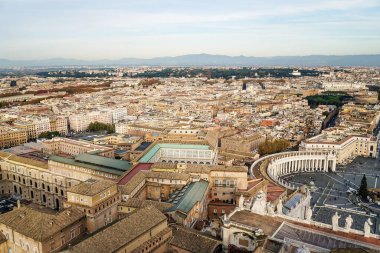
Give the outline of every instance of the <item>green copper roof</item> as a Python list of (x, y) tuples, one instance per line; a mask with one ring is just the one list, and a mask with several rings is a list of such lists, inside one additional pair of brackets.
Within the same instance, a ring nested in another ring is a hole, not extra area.
[(85, 153), (75, 156), (75, 160), (81, 162), (89, 163), (106, 167), (108, 167), (125, 171), (129, 169), (132, 165), (127, 161), (109, 158), (101, 156), (88, 154)]
[(198, 201), (202, 201), (202, 199), (208, 189), (209, 182), (201, 180), (201, 181), (197, 182), (193, 182), (185, 187), (179, 191), (175, 192), (171, 197), (168, 202), (172, 203), (175, 205), (173, 207), (167, 210), (167, 211), (171, 212), (172, 211), (180, 211), (184, 213), (188, 213)]
[(158, 144), (157, 144), (148, 151), (139, 161), (140, 162), (149, 162), (152, 158), (157, 152), (160, 148), (164, 148), (181, 149), (193, 149), (204, 150), (208, 150), (211, 148), (207, 145), (201, 145), (185, 144), (165, 143), (160, 143)]
[(108, 158), (100, 156), (86, 154), (82, 154), (77, 156), (73, 159), (74, 158), (67, 158), (53, 155), (49, 156), (49, 160), (76, 166), (104, 172), (113, 174), (118, 175), (122, 175), (126, 171), (130, 169), (131, 165), (129, 162), (115, 159)]

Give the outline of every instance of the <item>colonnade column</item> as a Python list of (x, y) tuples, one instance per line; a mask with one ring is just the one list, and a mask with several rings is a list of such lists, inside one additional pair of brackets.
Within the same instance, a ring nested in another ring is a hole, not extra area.
[(335, 172), (336, 168), (336, 159), (333, 159), (332, 162), (332, 171)]

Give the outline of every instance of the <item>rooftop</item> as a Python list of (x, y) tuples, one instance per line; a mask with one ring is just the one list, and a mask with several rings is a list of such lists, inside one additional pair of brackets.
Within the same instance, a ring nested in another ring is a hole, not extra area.
[(129, 162), (100, 156), (86, 154), (82, 154), (72, 158), (66, 158), (61, 156), (57, 156), (53, 155), (49, 156), (49, 160), (66, 164), (68, 164), (80, 167), (88, 168), (94, 170), (108, 173), (112, 174), (121, 175), (131, 167), (131, 165)]
[(180, 190), (172, 194), (169, 199), (168, 202), (174, 204), (174, 206), (168, 210), (169, 212), (174, 211), (179, 211), (187, 214), (193, 207), (197, 202), (201, 201), (207, 190), (208, 190), (209, 182), (201, 180), (202, 181), (197, 182), (193, 182), (188, 185), (187, 185)]
[(12, 228), (12, 229), (25, 236), (33, 239), (37, 241), (43, 241), (49, 238), (60, 231), (65, 228), (84, 217), (86, 216), (79, 209), (73, 208), (67, 209), (58, 213), (54, 214), (32, 209), (27, 207), (22, 207), (14, 209), (14, 210), (0, 215), (0, 223)]
[(73, 193), (89, 196), (94, 196), (106, 190), (115, 185), (115, 183), (111, 181), (105, 180), (93, 179), (89, 179), (76, 185), (68, 189), (67, 191)]
[(222, 242), (209, 237), (202, 234), (194, 230), (177, 226), (172, 229), (173, 237), (170, 241), (169, 244), (178, 248), (186, 250), (187, 252), (202, 253), (206, 253), (213, 252), (218, 245), (221, 245)]
[(85, 240), (73, 246), (70, 252), (87, 253), (94, 253), (92, 252), (105, 253), (114, 252), (118, 250), (122, 247), (135, 240), (145, 233), (166, 220), (166, 216), (154, 207), (150, 206), (137, 210), (136, 212), (125, 218), (102, 230)]
[(150, 169), (153, 164), (151, 163), (139, 163), (133, 167), (119, 180), (118, 185), (124, 185), (132, 179), (139, 171), (148, 170)]
[(149, 162), (156, 153), (162, 148), (181, 149), (195, 149), (208, 150), (211, 148), (207, 145), (203, 145), (187, 144), (166, 143), (165, 143), (160, 143), (156, 144), (145, 153), (139, 160), (139, 162)]
[(143, 208), (149, 206), (153, 206), (162, 212), (172, 207), (174, 205), (170, 203), (156, 201), (150, 200), (144, 200), (136, 198), (129, 198), (127, 201), (123, 202), (122, 202), (118, 205), (125, 206), (135, 208)]
[(269, 216), (266, 216), (253, 213), (249, 211), (244, 210), (242, 211), (238, 211), (231, 216), (230, 220), (234, 222), (250, 226), (254, 228), (262, 229), (266, 235), (271, 235), (280, 227), (281, 223), (281, 221)]
[[(347, 249), (351, 248), (355, 248), (374, 249), (379, 250), (379, 247), (374, 245), (369, 244), (346, 237), (343, 237), (336, 234), (328, 233), (310, 228), (305, 227), (285, 222), (281, 226), (273, 235), (272, 237), (280, 240), (284, 240), (285, 238), (289, 240), (296, 241), (326, 249), (342, 248)], [(349, 235), (348, 233), (344, 235)]]
[(0, 151), (0, 158), (11, 161), (24, 164), (27, 165), (37, 167), (44, 169), (48, 169), (48, 164), (45, 162), (41, 162), (41, 161), (23, 157)]

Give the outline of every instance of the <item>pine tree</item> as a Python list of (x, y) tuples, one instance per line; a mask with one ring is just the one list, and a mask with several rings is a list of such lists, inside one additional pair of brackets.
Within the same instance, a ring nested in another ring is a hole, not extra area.
[(362, 178), (359, 190), (359, 194), (363, 199), (367, 199), (368, 194), (367, 181), (366, 177), (367, 176), (363, 175), (363, 178)]

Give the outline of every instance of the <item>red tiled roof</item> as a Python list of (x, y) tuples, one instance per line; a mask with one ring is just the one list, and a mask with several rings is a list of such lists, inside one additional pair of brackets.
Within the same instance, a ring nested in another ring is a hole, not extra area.
[(123, 177), (119, 180), (118, 185), (124, 185), (129, 181), (140, 171), (146, 170), (150, 170), (150, 167), (154, 164), (152, 163), (138, 163), (138, 164), (128, 171), (128, 173)]
[(269, 183), (267, 187), (267, 201), (271, 202), (275, 200), (281, 196), (286, 190), (282, 187), (279, 186), (272, 183)]
[(252, 180), (248, 181), (248, 185), (247, 189), (249, 190), (261, 183), (263, 182), (263, 179), (254, 179), (256, 180)]

